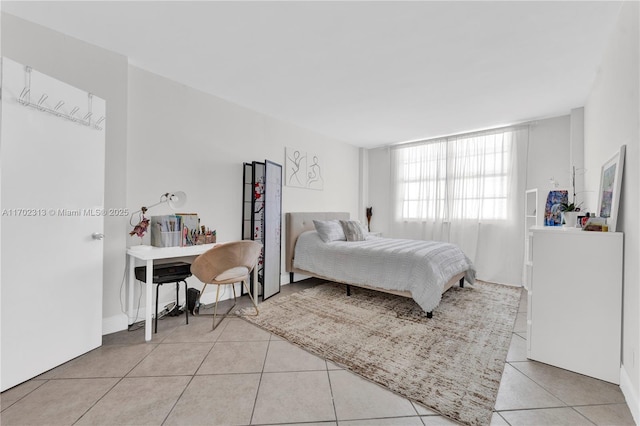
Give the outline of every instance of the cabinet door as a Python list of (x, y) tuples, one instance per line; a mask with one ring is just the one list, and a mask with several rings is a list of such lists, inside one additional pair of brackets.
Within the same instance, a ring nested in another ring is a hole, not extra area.
[(615, 383), (619, 382), (621, 331), (622, 281), (622, 233), (581, 232), (542, 230), (533, 232), (533, 284), (531, 290), (530, 358), (562, 368)]

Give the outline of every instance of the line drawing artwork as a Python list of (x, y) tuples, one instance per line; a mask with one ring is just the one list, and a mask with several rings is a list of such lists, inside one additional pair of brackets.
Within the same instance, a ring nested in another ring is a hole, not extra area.
[(287, 147), (285, 150), (286, 163), (285, 161), (285, 177), (287, 186), (319, 190), (323, 190), (324, 184), (321, 162), (318, 155), (314, 154), (310, 154), (301, 150)]
[[(288, 148), (286, 153), (287, 181), (287, 186), (305, 187), (306, 177), (303, 173), (306, 168), (306, 153), (302, 153), (298, 150), (293, 150)], [(302, 167), (302, 173), (300, 172)]]
[(316, 189), (320, 190), (323, 189), (323, 180), (321, 172), (321, 167), (320, 167), (318, 158), (315, 154), (313, 157), (313, 163), (309, 166), (307, 186), (312, 189)]

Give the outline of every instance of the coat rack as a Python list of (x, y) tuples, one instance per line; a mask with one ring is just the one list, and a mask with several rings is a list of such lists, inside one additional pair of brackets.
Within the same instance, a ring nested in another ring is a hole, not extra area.
[(25, 78), (26, 84), (18, 99), (19, 103), (27, 107), (31, 107), (50, 114), (99, 130), (103, 130), (102, 124), (105, 120), (105, 116), (101, 116), (98, 120), (92, 122), (92, 102), (93, 94), (87, 93), (88, 101), (87, 113), (81, 117), (76, 115), (80, 109), (77, 105), (68, 113), (63, 112), (61, 109), (65, 102), (61, 100), (52, 108), (46, 105), (45, 102), (48, 98), (47, 93), (42, 94), (36, 103), (31, 102), (31, 75), (32, 67), (26, 65), (25, 70)]

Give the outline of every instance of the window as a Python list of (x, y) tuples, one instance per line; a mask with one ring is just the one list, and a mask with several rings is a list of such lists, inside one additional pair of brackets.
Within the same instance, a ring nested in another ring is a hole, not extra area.
[(423, 142), (394, 148), (396, 179), (396, 188), (398, 199), (398, 219), (408, 221), (467, 219), (482, 220), (506, 220), (508, 213), (508, 199), (510, 191), (510, 177), (512, 170), (512, 131), (504, 130), (499, 132), (465, 135)]

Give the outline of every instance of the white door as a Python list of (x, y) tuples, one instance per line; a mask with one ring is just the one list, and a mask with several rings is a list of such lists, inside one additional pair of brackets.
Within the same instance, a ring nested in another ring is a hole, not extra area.
[(103, 244), (99, 238), (103, 231), (105, 132), (19, 103), (20, 98), (67, 115), (77, 108), (72, 116), (81, 119), (87, 116), (90, 107), (92, 124), (105, 114), (105, 102), (78, 89), (10, 60), (2, 58), (2, 99), (0, 145), (0, 209), (2, 213), (0, 229), (1, 391), (9, 388), (101, 345)]

